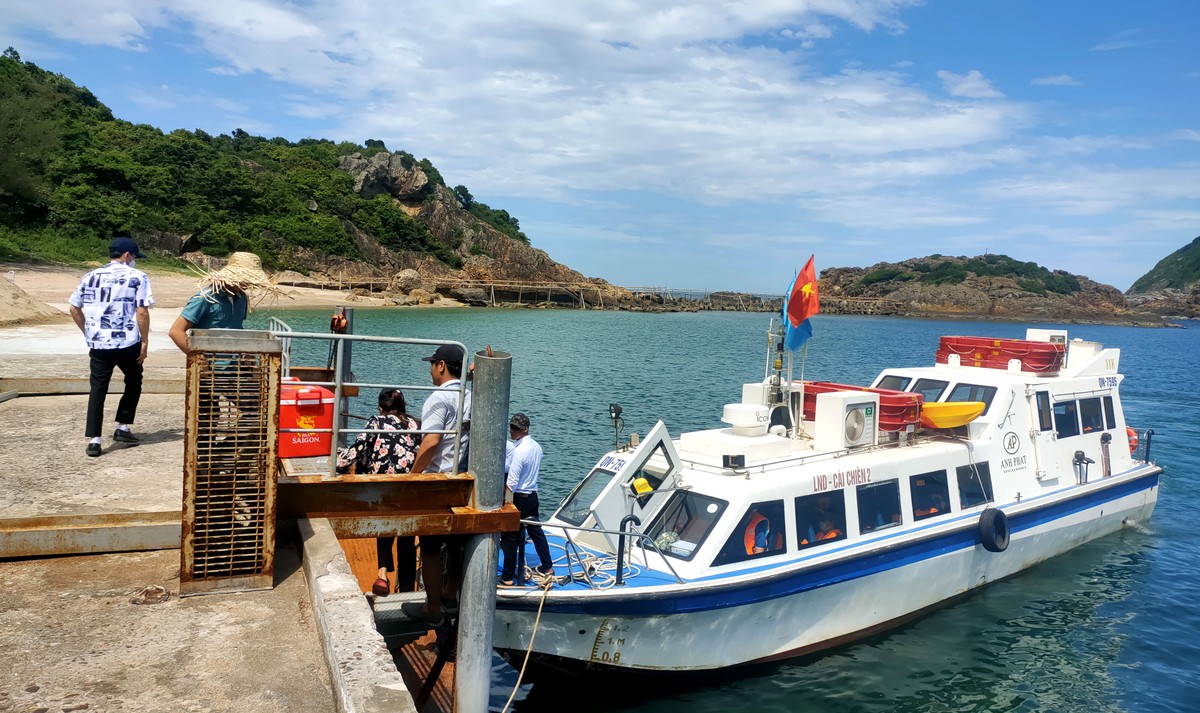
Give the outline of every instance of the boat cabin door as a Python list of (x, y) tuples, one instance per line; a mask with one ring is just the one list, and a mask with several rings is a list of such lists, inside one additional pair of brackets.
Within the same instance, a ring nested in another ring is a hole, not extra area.
[(607, 532), (583, 532), (571, 535), (586, 545), (615, 552), (619, 538), (616, 534), (624, 518), (633, 514), (645, 527), (653, 513), (669, 496), (669, 491), (677, 486), (681, 461), (664, 423), (660, 420), (642, 442), (631, 453), (612, 452), (601, 458), (587, 478), (568, 497), (556, 513), (554, 518), (578, 526)]

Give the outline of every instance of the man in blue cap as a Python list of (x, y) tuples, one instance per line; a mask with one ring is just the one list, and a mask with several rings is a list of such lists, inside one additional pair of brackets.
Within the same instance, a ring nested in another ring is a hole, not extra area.
[(86, 274), (68, 300), (73, 320), (85, 336), (90, 355), (90, 390), (84, 437), (89, 439), (85, 452), (90, 458), (102, 455), (102, 427), (105, 401), (114, 367), (123, 373), (125, 387), (116, 412), (117, 427), (113, 436), (114, 442), (134, 446), (140, 442), (128, 427), (134, 422), (142, 388), (143, 364), (148, 352), (149, 312), (153, 299), (147, 274), (136, 269), (136, 259), (144, 257), (131, 237), (117, 237), (110, 242), (110, 263)]

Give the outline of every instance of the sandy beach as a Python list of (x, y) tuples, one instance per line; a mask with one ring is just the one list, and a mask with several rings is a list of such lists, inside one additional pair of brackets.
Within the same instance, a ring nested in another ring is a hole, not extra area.
[[(13, 376), (7, 367), (16, 355), (87, 355), (87, 350), (81, 334), (69, 317), (67, 300), (88, 268), (72, 268), (59, 266), (0, 263), (0, 356), (5, 363), (0, 366), (0, 376)], [(155, 303), (151, 311), (150, 352), (178, 352), (167, 336), (167, 331), (196, 289), (197, 277), (177, 273), (148, 271)], [(283, 286), (281, 296), (258, 306), (319, 307), (343, 305), (380, 306), (388, 304), (384, 298), (353, 295), (345, 291)], [(10, 289), (14, 284), (21, 292)]]

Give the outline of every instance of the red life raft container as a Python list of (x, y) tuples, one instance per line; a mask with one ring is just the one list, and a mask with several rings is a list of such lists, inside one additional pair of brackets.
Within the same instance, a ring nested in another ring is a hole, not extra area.
[(920, 422), (921, 408), (923, 404), (923, 395), (917, 393), (825, 382), (812, 382), (804, 381), (803, 408), (803, 419), (811, 421), (815, 420), (816, 406), (816, 398), (818, 394), (839, 391), (861, 391), (875, 393), (880, 395), (879, 418), (879, 429), (887, 431), (900, 431), (909, 426), (917, 426)]
[(957, 336), (942, 336), (936, 355), (937, 363), (948, 364), (950, 355), (958, 355), (961, 365), (1006, 370), (1010, 360), (1019, 360), (1022, 371), (1043, 374), (1057, 373), (1061, 368), (1065, 359), (1066, 345), (1061, 343), (1042, 342), (1016, 339), (1005, 339)]

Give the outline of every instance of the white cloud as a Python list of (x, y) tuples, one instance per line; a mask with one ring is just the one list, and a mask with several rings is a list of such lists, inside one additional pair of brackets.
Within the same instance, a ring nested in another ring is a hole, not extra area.
[(1109, 51), (1133, 48), (1154, 44), (1159, 40), (1141, 37), (1142, 30), (1134, 28), (1120, 32), (1089, 48), (1090, 51)]
[[(825, 264), (848, 264), (931, 252), (970, 253), (969, 242), (1003, 234), (1017, 214), (1030, 222), (1026, 260), (1057, 235), (1068, 241), (1102, 233), (1093, 228), (1056, 231), (1092, 216), (1129, 226), (1135, 211), (1165, 231), (1186, 225), (1200, 180), (1193, 164), (1171, 165), (1200, 138), (1189, 119), (1157, 125), (1151, 136), (1123, 130), (1120, 113), (1131, 108), (1097, 101), (1094, 112), (1080, 111), (1066, 103), (1105, 88), (1095, 83), (1040, 105), (1021, 99), (1034, 86), (1083, 86), (1073, 76), (940, 71), (932, 84), (913, 55), (865, 51), (881, 34), (904, 32), (900, 14), (917, 0), (766, 0), (754, 2), (660, 0), (569, 3), (547, 0), (427, 3), (423, 6), (338, 0), (5, 0), (6, 31), (137, 50), (136, 58), (160, 63), (182, 47), (205, 72), (203, 87), (172, 76), (170, 91), (116, 85), (142, 107), (156, 111), (208, 109), (198, 125), (237, 126), (255, 133), (357, 140), (375, 138), (433, 161), (450, 184), (463, 183), (492, 205), (525, 204), (521, 222), (538, 245), (574, 267), (571, 256), (585, 255), (617, 270), (631, 261), (603, 246), (650, 242), (666, 255), (683, 241), (718, 252), (753, 237), (773, 245), (811, 244), (824, 235)], [(1092, 46), (1097, 51), (1150, 43), (1144, 34), (1132, 29)], [(962, 67), (963, 57), (933, 54), (941, 66)], [(1137, 151), (1141, 169), (1123, 169), (1117, 161)], [(252, 84), (260, 91), (248, 96), (221, 93)], [(1134, 262), (1114, 252), (1113, 263)]]
[(1032, 79), (1030, 83), (1034, 85), (1057, 86), (1083, 86), (1080, 82), (1069, 75), (1062, 74), (1058, 75), (1041, 77)]
[(936, 72), (938, 77), (942, 82), (945, 90), (949, 95), (970, 98), (998, 98), (1004, 96), (977, 70), (970, 70), (966, 75), (961, 75), (945, 70)]

